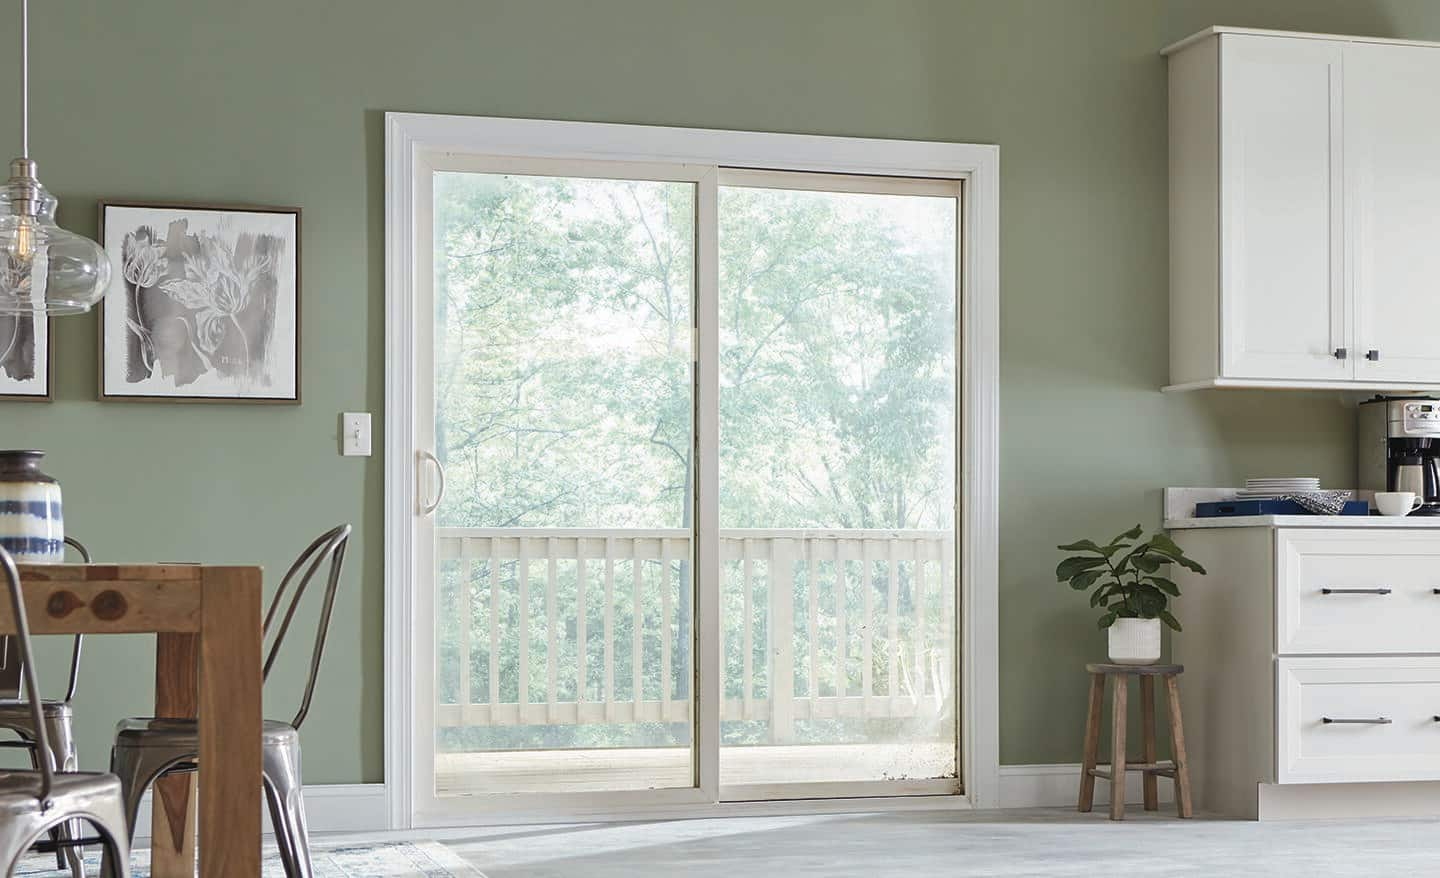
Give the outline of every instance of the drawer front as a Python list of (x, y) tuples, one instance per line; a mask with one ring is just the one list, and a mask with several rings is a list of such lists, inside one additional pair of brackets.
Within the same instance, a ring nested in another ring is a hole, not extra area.
[(1372, 657), (1368, 658), (1282, 658), (1277, 661), (1277, 779), (1279, 783), (1379, 782), (1387, 781), (1440, 780), (1440, 657)]
[(1440, 531), (1312, 530), (1280, 530), (1276, 531), (1277, 647), (1278, 654), (1409, 653), (1440, 653)]

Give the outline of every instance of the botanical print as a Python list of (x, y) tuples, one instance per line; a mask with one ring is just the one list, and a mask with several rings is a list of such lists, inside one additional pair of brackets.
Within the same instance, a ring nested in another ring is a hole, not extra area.
[(49, 396), (48, 353), (48, 321), (44, 315), (26, 314), (0, 314), (0, 396), (31, 397), (43, 398)]
[(105, 205), (105, 245), (119, 281), (107, 297), (103, 325), (103, 394), (108, 397), (144, 397), (296, 400), (298, 358), (296, 257), (297, 213), (286, 211), (211, 210)]

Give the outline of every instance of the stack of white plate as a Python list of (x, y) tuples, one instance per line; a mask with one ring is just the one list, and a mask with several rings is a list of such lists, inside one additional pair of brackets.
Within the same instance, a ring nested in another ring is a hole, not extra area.
[(1274, 499), (1287, 494), (1316, 492), (1321, 490), (1319, 478), (1301, 477), (1299, 478), (1270, 478), (1248, 479), (1245, 488), (1237, 491), (1237, 499), (1250, 500)]

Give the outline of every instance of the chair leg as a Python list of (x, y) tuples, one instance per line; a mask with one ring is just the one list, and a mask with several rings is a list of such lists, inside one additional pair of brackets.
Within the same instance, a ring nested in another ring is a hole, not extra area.
[(92, 808), (93, 815), (90, 822), (94, 825), (104, 841), (101, 874), (117, 878), (131, 878), (130, 856), (131, 846), (130, 840), (133, 830), (127, 822), (123, 803), (98, 803)]
[[(1154, 677), (1149, 675), (1140, 675), (1139, 684), (1141, 699), (1143, 760), (1153, 766), (1157, 761), (1157, 747), (1155, 733), (1155, 696)], [(1158, 777), (1148, 769), (1142, 772), (1143, 806), (1145, 811), (1158, 811)]]
[(1188, 765), (1177, 677), (1169, 674), (1165, 679), (1167, 690), (1175, 771), (1175, 784), (1178, 813), (1181, 818), (1190, 818), (1193, 813)]
[(1114, 686), (1112, 713), (1112, 742), (1110, 772), (1110, 820), (1123, 820), (1125, 816), (1125, 792), (1126, 770), (1128, 678), (1123, 675), (1117, 675)]
[[(78, 770), (78, 760), (74, 738), (72, 718), (68, 715), (51, 715), (44, 718), (53, 767), (60, 772), (72, 772)], [(84, 855), (82, 847), (62, 846), (56, 850), (57, 868), (70, 870), (73, 878), (85, 878)], [(53, 836), (58, 843), (84, 837), (84, 828), (80, 820), (66, 822), (55, 828)]]
[(262, 769), (265, 792), (270, 811), (275, 837), (287, 878), (313, 878), (301, 779), (300, 751), (297, 743), (295, 746), (266, 746), (263, 753)]
[[(123, 837), (127, 851), (132, 843), (141, 803), (145, 792), (167, 767), (194, 756), (157, 748), (136, 747), (132, 748), (113, 747), (111, 758), (111, 771), (121, 781), (123, 802), (120, 815), (123, 826)], [(102, 862), (101, 876), (116, 878), (112, 870), (108, 851)]]
[(1080, 787), (1078, 806), (1079, 812), (1088, 812), (1092, 811), (1095, 783), (1095, 778), (1092, 773), (1097, 763), (1106, 675), (1097, 673), (1091, 675)]

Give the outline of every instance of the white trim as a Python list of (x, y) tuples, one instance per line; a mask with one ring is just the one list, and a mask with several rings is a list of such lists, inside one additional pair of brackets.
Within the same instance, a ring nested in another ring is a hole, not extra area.
[(1427, 47), (1440, 47), (1440, 42), (1379, 37), (1331, 34), (1220, 26), (1212, 26), (1190, 35), (1167, 46), (1159, 53), (1163, 56), (1171, 55), (1191, 45), (1213, 36), (1228, 35), (1241, 35), (1296, 39), (1318, 40), (1359, 43)]
[[(350, 832), (365, 832), (383, 829), (389, 824), (385, 784), (332, 784), (305, 786), (303, 792), (308, 826), (311, 833)], [(151, 793), (147, 792), (142, 800), (135, 830), (136, 839), (148, 841), (151, 833)], [(273, 834), (268, 813), (263, 815), (262, 826), (266, 835)]]
[[(1076, 807), (1078, 799), (1081, 766), (1077, 763), (1069, 764), (1002, 765), (999, 771), (1000, 787), (999, 808)], [(1143, 802), (1142, 780), (1139, 771), (1126, 776), (1126, 804), (1138, 804)], [(1159, 800), (1162, 804), (1174, 802), (1173, 783), (1162, 778), (1158, 787)], [(1098, 785), (1103, 796), (1097, 794), (1097, 801), (1108, 801), (1108, 782), (1102, 779)]]
[[(417, 269), (414, 175), (419, 155), (451, 152), (504, 158), (586, 160), (687, 165), (692, 173), (714, 173), (720, 166), (876, 176), (924, 177), (964, 181), (961, 406), (959, 529), (961, 740), (963, 797), (949, 797), (974, 807), (996, 807), (1000, 800), (998, 761), (998, 394), (999, 268), (998, 146), (588, 123), (391, 113), (386, 115), (386, 415), (385, 438), (386, 773), (391, 827), (410, 827), (417, 798), (409, 765), (416, 748), (410, 723), (418, 706), (411, 633), (416, 618), (413, 535), (417, 442), (413, 388), (416, 348), (412, 281)], [(674, 816), (678, 808), (717, 811), (719, 805), (652, 804), (640, 806)], [(606, 815), (640, 814), (625, 807), (623, 796), (613, 795)], [(847, 807), (861, 811), (889, 800), (851, 800)], [(696, 732), (703, 736), (710, 723), (702, 714)], [(714, 771), (702, 764), (700, 781), (705, 784)], [(706, 399), (700, 398), (700, 418), (706, 417)], [(812, 800), (802, 804), (807, 811), (820, 809)]]
[(1358, 380), (1293, 380), (1226, 378), (1212, 378), (1177, 384), (1166, 385), (1161, 388), (1162, 392), (1173, 393), (1215, 388), (1312, 390), (1319, 389), (1364, 392), (1370, 390), (1404, 392), (1432, 392), (1440, 390), (1440, 384), (1413, 383)]

